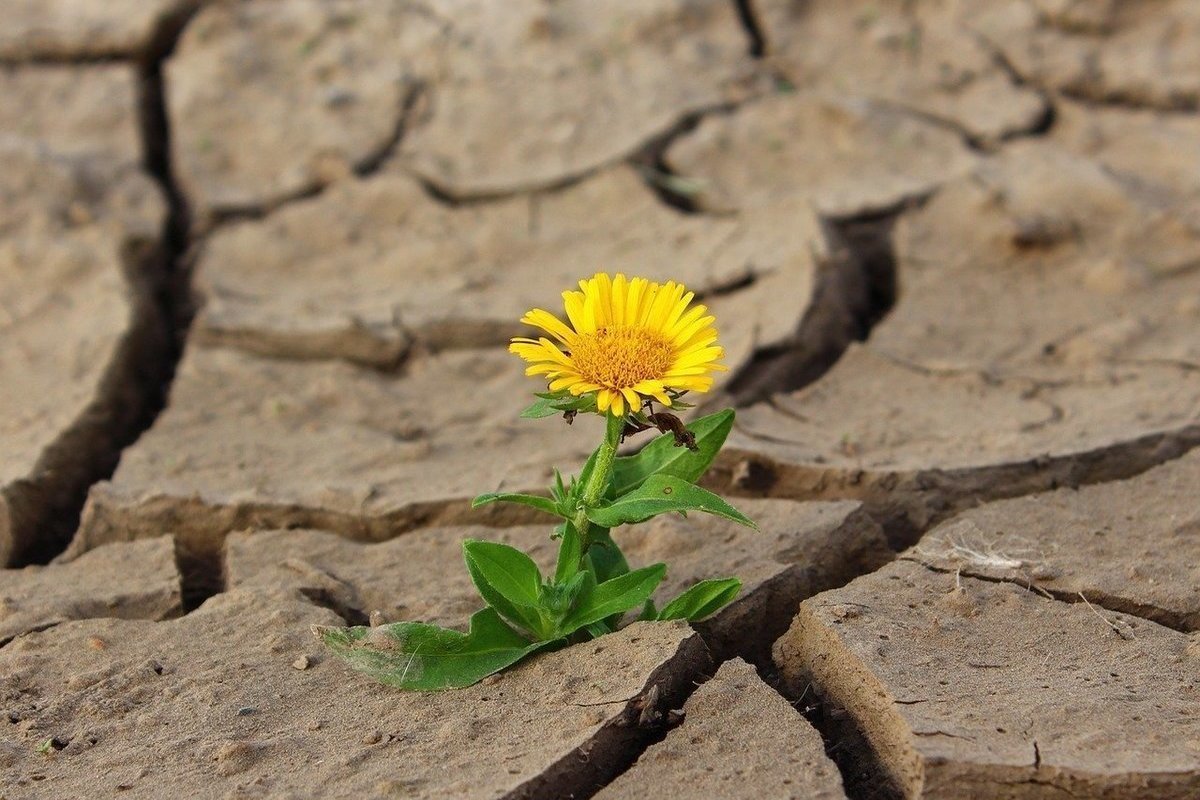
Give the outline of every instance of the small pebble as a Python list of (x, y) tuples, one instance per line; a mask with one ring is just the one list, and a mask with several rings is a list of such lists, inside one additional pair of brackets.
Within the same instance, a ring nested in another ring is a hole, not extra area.
[(294, 660), (292, 663), (292, 668), (299, 670), (306, 670), (310, 665), (310, 660), (308, 656), (302, 655)]
[(96, 636), (92, 636), (87, 638), (87, 643), (90, 648), (94, 650), (103, 650), (107, 648), (107, 643), (102, 639)]
[(379, 743), (382, 739), (382, 733), (377, 730), (362, 736), (361, 743), (365, 745), (373, 745)]
[(257, 712), (259, 710), (257, 708), (249, 706), (239, 707), (236, 713), (239, 716), (246, 716), (251, 715)]

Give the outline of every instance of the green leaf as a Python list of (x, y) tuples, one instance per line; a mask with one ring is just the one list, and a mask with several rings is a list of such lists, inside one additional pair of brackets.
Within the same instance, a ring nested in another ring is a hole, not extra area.
[(583, 627), (592, 638), (599, 638), (602, 636), (612, 632), (612, 628), (603, 621), (599, 621), (585, 626)]
[(652, 599), (648, 599), (645, 603), (642, 611), (638, 618), (639, 621), (658, 620), (658, 612)]
[(697, 621), (711, 615), (730, 602), (739, 594), (742, 584), (738, 578), (725, 578), (699, 581), (667, 604), (654, 618), (660, 620), (686, 619), (690, 621)]
[(525, 553), (505, 544), (467, 539), (463, 544), (464, 559), (473, 582), (485, 601), (507, 620), (544, 639), (547, 626), (540, 611), (541, 607), (540, 589), (542, 581), (537, 565)]
[(569, 411), (582, 412), (596, 411), (596, 400), (594, 392), (575, 397), (565, 390), (561, 392), (549, 393), (539, 393), (536, 401), (521, 412), (520, 417), (525, 418), (542, 418)]
[[(593, 472), (598, 459), (599, 453), (603, 446), (603, 444), (594, 450), (582, 468), (578, 477), (572, 484), (572, 488), (577, 493), (582, 493), (590, 481)], [(611, 488), (611, 474), (610, 472), (608, 484), (600, 494), (601, 498), (607, 496)], [(571, 498), (577, 503), (580, 499), (577, 495)]]
[(615, 496), (619, 497), (637, 488), (650, 476), (655, 474), (676, 476), (690, 483), (699, 479), (712, 463), (732, 428), (735, 413), (732, 408), (697, 419), (686, 427), (695, 435), (697, 450), (693, 451), (676, 445), (673, 435), (665, 434), (656, 438), (635, 455), (615, 458), (612, 482)]
[(526, 419), (534, 419), (552, 416), (562, 412), (552, 404), (554, 401), (547, 398), (539, 397), (536, 401), (522, 411), (519, 416)]
[(568, 522), (562, 525), (562, 535), (560, 542), (555, 574), (555, 581), (560, 584), (571, 579), (578, 573), (582, 556), (582, 542), (579, 534), (572, 523)]
[(587, 558), (598, 582), (606, 581), (629, 572), (629, 566), (620, 548), (612, 538), (609, 530), (592, 524), (590, 533), (591, 543)]
[(471, 616), (469, 632), (465, 633), (422, 623), (404, 622), (376, 627), (333, 628), (314, 626), (314, 631), (329, 648), (353, 668), (385, 684), (407, 690), (431, 691), (466, 687), (515, 663), (550, 643), (530, 642), (508, 627), (493, 608), (486, 608)]
[(529, 506), (553, 515), (557, 517), (561, 517), (557, 505), (552, 499), (540, 496), (515, 493), (484, 493), (472, 499), (471, 507), (475, 508), (495, 502), (505, 502)]
[(587, 509), (587, 517), (601, 527), (612, 528), (622, 524), (641, 522), (663, 513), (699, 510), (758, 529), (754, 522), (718, 496), (675, 476), (663, 475), (652, 475), (639, 488), (604, 505)]
[(666, 575), (666, 564), (655, 564), (625, 574), (594, 586), (585, 586), (578, 599), (576, 608), (562, 622), (559, 633), (565, 636), (576, 630), (643, 605)]

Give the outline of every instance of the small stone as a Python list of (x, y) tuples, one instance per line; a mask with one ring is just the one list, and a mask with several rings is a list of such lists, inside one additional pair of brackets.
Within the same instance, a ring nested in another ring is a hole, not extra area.
[(299, 670), (304, 670), (309, 668), (311, 662), (308, 656), (302, 655), (294, 660), (292, 663), (292, 668)]
[(379, 743), (382, 739), (382, 732), (375, 730), (363, 736), (360, 742), (365, 745), (373, 745)]
[(87, 638), (87, 643), (90, 648), (94, 650), (103, 650), (107, 648), (107, 643), (102, 638), (95, 636)]
[(248, 716), (257, 713), (258, 709), (254, 707), (250, 706), (245, 706), (238, 708), (237, 712), (236, 712), (238, 716)]

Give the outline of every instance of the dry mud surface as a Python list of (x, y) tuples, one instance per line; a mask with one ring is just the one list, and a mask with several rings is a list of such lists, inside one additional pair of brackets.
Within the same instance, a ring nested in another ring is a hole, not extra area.
[[(765, 0), (252, 0), (13, 0), (0, 25), (0, 800), (120, 797), (818, 798), (1191, 800), (1200, 796), (1200, 32), (1200, 5), (1190, 0), (918, 0), (908, 3)], [(717, 315), (729, 370), (700, 410), (738, 405), (731, 442), (706, 480), (759, 522), (760, 533), (694, 514), (613, 532), (634, 564), (670, 563), (659, 601), (702, 578), (735, 573), (746, 585), (737, 602), (697, 625), (638, 623), (594, 642), (547, 653), (468, 690), (420, 696), (379, 687), (325, 655), (309, 626), (419, 619), (460, 628), (478, 605), (458, 552), (464, 537), (515, 543), (549, 569), (555, 554), (547, 527), (525, 513), (467, 503), (481, 491), (542, 489), (557, 468), (577, 470), (599, 435), (598, 420), (518, 420), (536, 385), (504, 347), (528, 307), (557, 308), (559, 292), (597, 269), (686, 282)]]

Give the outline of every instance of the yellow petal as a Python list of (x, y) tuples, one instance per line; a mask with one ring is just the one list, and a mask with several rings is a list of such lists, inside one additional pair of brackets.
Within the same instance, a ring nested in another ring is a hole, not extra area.
[(584, 306), (585, 294), (575, 291), (565, 291), (562, 295), (564, 303), (564, 308), (574, 330), (580, 333), (592, 333), (595, 328), (587, 329), (584, 313)]
[(708, 346), (718, 339), (718, 331), (714, 328), (710, 327), (696, 333), (687, 341), (678, 347), (680, 355)]
[[(663, 324), (662, 330), (669, 332), (675, 327), (695, 296), (694, 292), (687, 292), (676, 301)], [(703, 305), (696, 308), (704, 309)]]
[(671, 325), (663, 327), (663, 332), (670, 338), (674, 339), (679, 332), (689, 327), (706, 313), (707, 309), (702, 303), (687, 310), (687, 312), (675, 318)]
[[(672, 337), (672, 341), (677, 347), (688, 340), (698, 332), (715, 321), (715, 317), (707, 316), (696, 320), (692, 322), (686, 327), (680, 328), (676, 334)], [(701, 306), (697, 308), (705, 308)]]
[(640, 409), (642, 405), (642, 400), (638, 393), (633, 388), (624, 388), (620, 391), (628, 404), (629, 409), (631, 413)]
[(613, 393), (607, 389), (601, 389), (597, 394), (597, 407), (600, 412), (603, 413), (607, 412), (613, 400)]
[(634, 391), (644, 396), (649, 396), (653, 397), (661, 403), (670, 407), (671, 402), (669, 396), (666, 394), (664, 384), (660, 381), (653, 381), (647, 380), (640, 382), (633, 387)]
[(716, 365), (699, 365), (685, 368), (678, 368), (674, 367), (667, 371), (663, 378), (663, 382), (666, 383), (672, 378), (708, 374)]
[(632, 326), (640, 326), (640, 304), (647, 281), (643, 278), (634, 277), (629, 283), (627, 292), (624, 316), (625, 324)]
[(611, 410), (615, 416), (624, 416), (625, 411), (623, 395), (619, 392), (612, 392)]
[(637, 320), (637, 324), (641, 327), (650, 330), (648, 321), (658, 296), (664, 290), (657, 283), (648, 283), (643, 290), (643, 295), (639, 305), (639, 311)]
[(711, 386), (714, 380), (710, 377), (705, 377), (697, 376), (695, 377), (685, 377), (669, 379), (663, 382), (668, 386), (672, 388), (690, 390), (688, 391), (706, 392)]
[(611, 311), (613, 323), (617, 325), (626, 325), (626, 310), (628, 285), (626, 277), (623, 273), (617, 273), (613, 281), (612, 286)]
[(604, 327), (613, 323), (612, 314), (612, 283), (610, 277), (605, 273), (596, 273), (592, 280), (591, 285), (596, 295), (596, 301), (595, 306), (597, 327)]
[(575, 333), (556, 317), (545, 310), (539, 309), (533, 309), (521, 318), (521, 323), (541, 328), (556, 338), (565, 345), (570, 346), (571, 342), (575, 337)]
[(648, 314), (645, 326), (647, 330), (658, 332), (662, 330), (664, 321), (671, 310), (671, 306), (677, 300), (677, 293), (682, 292), (682, 287), (670, 280), (660, 289)]
[(723, 348), (719, 347), (708, 347), (688, 354), (678, 358), (672, 368), (684, 368), (702, 365), (716, 360), (724, 356)]

